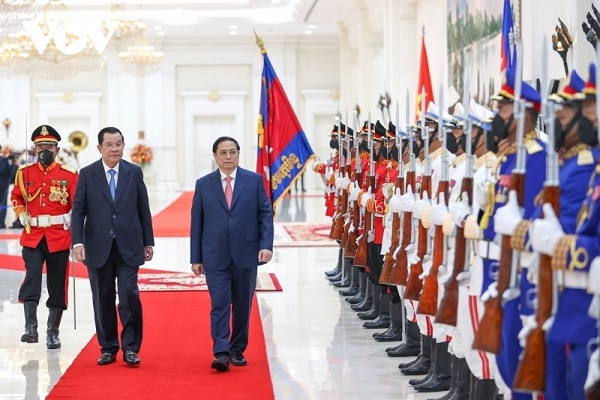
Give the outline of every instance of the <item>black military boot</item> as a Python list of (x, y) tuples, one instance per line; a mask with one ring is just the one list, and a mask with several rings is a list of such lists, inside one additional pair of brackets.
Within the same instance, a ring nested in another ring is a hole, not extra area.
[[(472, 374), (471, 373), (465, 358), (457, 358), (458, 362), (458, 378), (456, 384), (456, 390), (454, 391), (451, 390), (451, 396), (446, 399), (448, 400), (469, 400), (471, 393), (471, 387), (470, 383)], [(491, 381), (495, 394), (496, 387), (493, 379), (489, 379), (485, 381)], [(484, 397), (477, 397), (482, 399), (489, 398), (485, 397), (485, 393), (481, 393)], [(454, 371), (453, 376), (454, 378)]]
[(34, 301), (24, 301), (25, 327), (25, 333), (21, 337), (21, 342), (30, 343), (38, 343), (38, 333), (37, 329), (38, 325), (37, 316), (37, 303)]
[(437, 343), (435, 347), (435, 354), (434, 371), (430, 379), (423, 383), (415, 385), (414, 389), (420, 392), (434, 392), (445, 391), (450, 388), (451, 374), (451, 362), (450, 355), (448, 352), (448, 342)]
[(390, 315), (389, 311), (390, 309), (391, 293), (381, 293), (379, 313), (378, 316), (374, 320), (363, 323), (363, 327), (367, 329), (385, 329), (389, 327), (390, 323)]
[(353, 304), (357, 304), (363, 301), (365, 297), (366, 293), (366, 283), (367, 277), (360, 267), (355, 267), (356, 270), (358, 270), (358, 279), (359, 285), (358, 292), (354, 296), (345, 299), (348, 303)]
[[(357, 267), (351, 267), (350, 270), (351, 281), (350, 285), (347, 289), (339, 291), (339, 294), (343, 296), (356, 296), (359, 291), (359, 272)], [(352, 263), (353, 263), (352, 259), (346, 259), (348, 260)]]
[(416, 363), (401, 369), (401, 373), (405, 375), (426, 375), (430, 368), (431, 362), (432, 336), (421, 335), (421, 352)]
[(342, 250), (340, 247), (339, 252), (338, 261), (336, 265), (336, 267), (331, 270), (325, 272), (326, 277), (331, 277), (336, 275), (340, 273), (341, 271), (341, 262), (342, 254)]
[(358, 313), (358, 318), (365, 320), (372, 320), (376, 319), (379, 315), (380, 310), (382, 293), (381, 292), (381, 285), (377, 284), (372, 284), (372, 304), (370, 309), (366, 312)]
[(495, 399), (498, 395), (498, 389), (495, 383), (494, 379), (476, 379), (473, 392), (471, 394), (471, 398), (475, 400), (480, 399)]
[(394, 341), (398, 341), (402, 340), (402, 319), (403, 315), (402, 310), (403, 305), (400, 300), (396, 302), (392, 301), (390, 303), (390, 313), (391, 321), (388, 330), (383, 333), (374, 336), (375, 340), (381, 342)]
[(351, 307), (352, 310), (359, 312), (363, 312), (367, 311), (372, 307), (373, 301), (373, 283), (366, 273), (362, 273), (366, 277), (365, 282), (365, 295), (363, 299), (360, 303), (354, 304)]
[[(456, 356), (452, 355), (451, 357), (452, 361), (452, 375), (451, 379), (449, 392), (440, 398), (434, 399), (427, 399), (430, 400), (447, 400), (451, 398), (457, 390), (459, 377), (459, 360)], [(467, 372), (467, 381), (468, 383), (471, 375)]]
[(344, 258), (343, 261), (342, 274), (341, 272), (340, 280), (332, 283), (334, 286), (340, 288), (346, 288), (350, 286), (351, 282), (351, 269), (353, 268), (353, 264), (350, 259)]
[(48, 349), (57, 349), (61, 347), (61, 343), (59, 337), (59, 328), (62, 317), (63, 311), (62, 309), (52, 308), (49, 311), (47, 326), (47, 332), (46, 343)]
[(426, 382), (431, 379), (434, 373), (435, 369), (436, 354), (437, 342), (435, 339), (432, 339), (431, 346), (431, 362), (428, 370), (425, 376), (420, 378), (414, 378), (409, 380), (409, 384), (413, 386), (413, 387), (419, 384)]
[(387, 355), (390, 357), (401, 357), (418, 356), (420, 352), (420, 333), (419, 328), (417, 323), (412, 321), (406, 321), (406, 339), (404, 343), (398, 346), (386, 349)]

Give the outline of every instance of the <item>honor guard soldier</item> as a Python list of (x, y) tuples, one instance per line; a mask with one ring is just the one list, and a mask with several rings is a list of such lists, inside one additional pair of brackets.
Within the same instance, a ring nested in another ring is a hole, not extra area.
[(41, 125), (32, 132), (33, 149), (38, 161), (21, 166), (17, 172), (14, 188), (11, 193), (11, 200), (16, 216), (24, 227), (20, 240), (26, 270), (26, 274), (18, 295), (18, 301), (24, 304), (25, 320), (25, 332), (21, 338), (21, 342), (32, 343), (38, 342), (37, 307), (41, 297), (42, 269), (46, 262), (48, 298), (46, 305), (49, 309), (46, 344), (48, 349), (60, 348), (59, 327), (63, 312), (67, 307), (68, 276), (67, 271), (71, 243), (70, 214), (78, 177), (77, 171), (65, 165), (58, 164), (55, 159), (59, 151), (58, 143), (61, 138), (58, 132), (49, 125)]

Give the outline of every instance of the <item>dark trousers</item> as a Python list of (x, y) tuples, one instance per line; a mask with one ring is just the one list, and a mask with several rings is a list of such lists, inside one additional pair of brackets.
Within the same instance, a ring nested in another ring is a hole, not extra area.
[(7, 204), (8, 188), (4, 189), (0, 189), (0, 229), (6, 228), (5, 227), (5, 220), (7, 212)]
[(25, 263), (26, 273), (25, 278), (20, 288), (18, 297), (19, 302), (34, 301), (38, 304), (41, 296), (42, 272), (44, 262), (46, 262), (47, 278), (47, 287), (49, 295), (46, 305), (48, 308), (67, 309), (67, 303), (68, 277), (67, 273), (69, 257), (69, 250), (53, 252), (49, 252), (45, 237), (40, 242), (36, 248), (23, 247), (22, 254)]
[(368, 243), (368, 254), (367, 252), (368, 260), (368, 264), (371, 271), (371, 277), (376, 284), (379, 280), (380, 274), (381, 274), (384, 261), (383, 257), (384, 256), (380, 254), (381, 250), (381, 244), (376, 244), (372, 243)]
[[(93, 299), (94, 315), (97, 335), (102, 353), (117, 354), (120, 347), (123, 351), (132, 350), (138, 353), (141, 347), (143, 326), (142, 309), (137, 282), (139, 267), (128, 265), (122, 258), (115, 239), (113, 241), (111, 251), (106, 263), (100, 268), (88, 268), (89, 277)], [(116, 289), (118, 289), (118, 310), (122, 327), (121, 338), (121, 346), (119, 344), (116, 306), (115, 308)]]
[[(211, 268), (205, 269), (206, 280), (211, 300), (211, 334), (213, 341), (213, 354), (226, 353), (235, 354), (242, 353), (246, 350), (248, 343), (249, 322), (252, 302), (256, 284), (257, 268), (239, 269), (232, 261), (226, 269), (218, 270)], [(230, 319), (231, 321), (231, 332), (230, 329)]]

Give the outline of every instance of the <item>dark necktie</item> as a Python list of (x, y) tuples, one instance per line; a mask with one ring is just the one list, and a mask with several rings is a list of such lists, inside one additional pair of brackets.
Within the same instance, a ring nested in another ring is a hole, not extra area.
[(109, 169), (108, 171), (110, 174), (109, 188), (113, 202), (115, 200), (116, 188), (115, 176), (116, 172), (114, 169)]

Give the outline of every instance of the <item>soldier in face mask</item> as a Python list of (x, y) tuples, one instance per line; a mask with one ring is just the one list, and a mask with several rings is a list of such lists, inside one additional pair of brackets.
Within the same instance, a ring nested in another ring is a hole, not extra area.
[(67, 308), (68, 275), (67, 271), (71, 241), (70, 223), (71, 219), (71, 209), (78, 177), (77, 171), (68, 166), (54, 162), (59, 150), (58, 143), (61, 139), (59, 133), (49, 125), (41, 125), (32, 132), (33, 149), (39, 161), (21, 166), (17, 172), (14, 187), (11, 193), (11, 200), (16, 216), (24, 227), (20, 240), (26, 271), (26, 275), (19, 292), (18, 301), (24, 304), (25, 318), (25, 331), (20, 340), (26, 343), (38, 343), (37, 318), (37, 308), (41, 295), (42, 271), (43, 263), (47, 264), (47, 287), (49, 295), (46, 305), (49, 309), (46, 343), (48, 349), (61, 348), (61, 343), (58, 336), (63, 311)]

